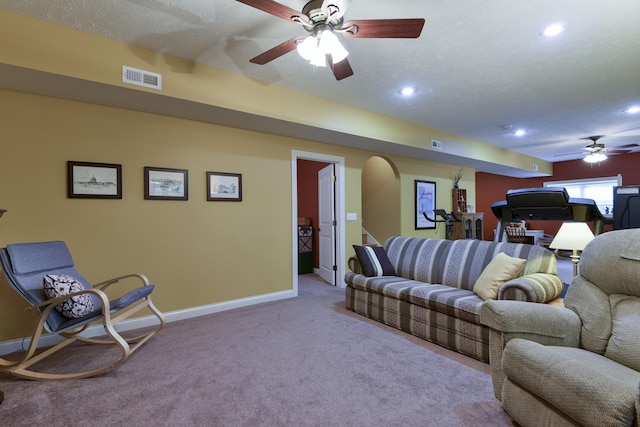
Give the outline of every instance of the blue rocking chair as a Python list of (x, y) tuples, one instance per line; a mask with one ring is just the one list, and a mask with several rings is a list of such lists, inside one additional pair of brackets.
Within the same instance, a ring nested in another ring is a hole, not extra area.
[[(0, 357), (0, 372), (35, 380), (58, 380), (83, 378), (103, 374), (120, 365), (165, 325), (163, 314), (152, 304), (151, 295), (154, 288), (145, 276), (140, 274), (131, 274), (111, 279), (92, 286), (74, 267), (74, 262), (66, 244), (61, 241), (13, 244), (0, 249), (0, 262), (9, 285), (30, 304), (29, 310), (39, 310), (39, 317), (31, 338), (28, 349), (15, 362)], [(99, 366), (71, 373), (49, 373), (30, 369), (37, 363), (77, 341), (89, 344), (111, 344), (118, 348), (117, 358)], [(125, 338), (115, 329), (115, 325), (146, 308), (157, 318), (158, 324), (138, 336)], [(126, 283), (131, 281), (142, 282), (140, 286), (119, 297), (110, 300), (105, 291), (110, 286), (120, 282)], [(41, 352), (37, 352), (43, 331), (59, 335), (62, 341)], [(80, 335), (92, 323), (101, 323), (107, 336), (89, 337)], [(50, 284), (45, 290), (45, 283)]]

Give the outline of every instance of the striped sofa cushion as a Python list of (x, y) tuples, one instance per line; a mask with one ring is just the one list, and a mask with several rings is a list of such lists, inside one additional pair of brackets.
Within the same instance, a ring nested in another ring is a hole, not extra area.
[(477, 324), (479, 324), (479, 312), (483, 301), (478, 295), (471, 291), (438, 284), (429, 284), (425, 285), (412, 287), (405, 292), (405, 299), (410, 303), (436, 311), (457, 318)]
[(557, 265), (553, 253), (539, 246), (520, 244), (471, 240), (460, 240), (452, 241), (440, 239), (431, 239), (400, 237), (391, 237), (385, 243), (385, 248), (388, 256), (395, 269), (398, 276), (427, 283), (436, 283), (472, 291), (475, 283), (484, 269), (500, 251), (512, 257), (527, 259), (527, 263), (519, 276), (535, 273), (544, 273), (557, 274)]
[(367, 277), (349, 272), (345, 278), (347, 282), (355, 289), (385, 296), (404, 301), (442, 313), (475, 323), (479, 323), (479, 310), (483, 300), (472, 291), (436, 284), (427, 284), (423, 282), (394, 276), (376, 277)]
[(443, 261), (447, 259), (447, 255), (453, 241), (438, 239), (429, 239), (402, 237), (397, 236), (387, 239), (384, 245), (388, 256), (395, 269), (398, 276), (427, 283), (440, 283), (442, 274)]
[(351, 273), (347, 273), (344, 280), (355, 289), (374, 293), (391, 297), (398, 299), (405, 299), (407, 291), (412, 287), (425, 285), (422, 282), (395, 276), (367, 277), (363, 275)]

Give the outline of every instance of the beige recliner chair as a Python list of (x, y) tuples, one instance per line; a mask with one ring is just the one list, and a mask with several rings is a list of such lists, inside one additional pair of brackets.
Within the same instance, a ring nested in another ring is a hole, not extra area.
[(600, 235), (586, 246), (580, 261), (580, 273), (573, 281), (564, 300), (564, 307), (513, 301), (487, 301), (480, 310), (481, 322), (490, 327), (490, 360), (494, 392), (501, 401), (507, 413), (521, 426), (554, 426), (577, 425), (600, 426), (638, 426), (640, 417), (640, 229), (607, 232)]

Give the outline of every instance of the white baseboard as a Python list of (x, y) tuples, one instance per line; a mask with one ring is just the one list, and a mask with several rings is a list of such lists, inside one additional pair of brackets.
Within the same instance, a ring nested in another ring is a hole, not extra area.
[[(168, 312), (163, 313), (167, 322), (171, 322), (193, 318), (215, 313), (262, 303), (276, 301), (291, 298), (295, 296), (292, 290), (284, 291), (217, 303), (209, 305), (196, 307)], [(151, 326), (157, 324), (157, 318), (152, 315), (136, 318), (118, 323), (116, 328), (119, 332), (123, 332)], [(30, 343), (31, 337), (24, 337), (26, 338), (0, 342), (0, 355), (4, 355), (26, 350)], [(43, 334), (39, 342), (39, 347), (46, 347), (54, 345), (58, 343), (62, 340), (57, 334)], [(102, 325), (96, 325), (88, 328), (82, 335), (88, 337), (104, 335), (104, 330)]]

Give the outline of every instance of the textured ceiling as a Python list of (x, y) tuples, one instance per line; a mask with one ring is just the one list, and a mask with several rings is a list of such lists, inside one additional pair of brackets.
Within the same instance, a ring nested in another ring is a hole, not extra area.
[[(495, 0), (484, 2), (474, 0), (438, 1), (434, 0), (352, 1), (345, 15), (345, 19), (425, 18), (426, 24), (419, 39), (342, 39), (355, 75), (336, 82), (329, 69), (312, 67), (294, 51), (262, 66), (250, 63), (249, 59), (295, 36), (307, 34), (301, 27), (232, 0), (0, 0), (0, 8), (194, 61), (259, 80), (450, 132), (553, 162), (578, 158), (588, 141), (580, 139), (592, 135), (607, 135), (601, 141), (608, 147), (640, 142), (640, 114), (630, 115), (623, 111), (631, 105), (640, 105), (640, 3), (636, 0), (579, 0), (531, 1)], [(548, 23), (566, 22), (567, 30), (555, 38), (545, 38), (539, 34)], [(405, 84), (415, 86), (417, 93), (411, 98), (402, 98), (398, 92)], [(306, 2), (298, 0), (281, 0), (282, 4), (300, 11)], [(524, 128), (528, 134), (519, 138), (512, 135), (515, 128)]]

